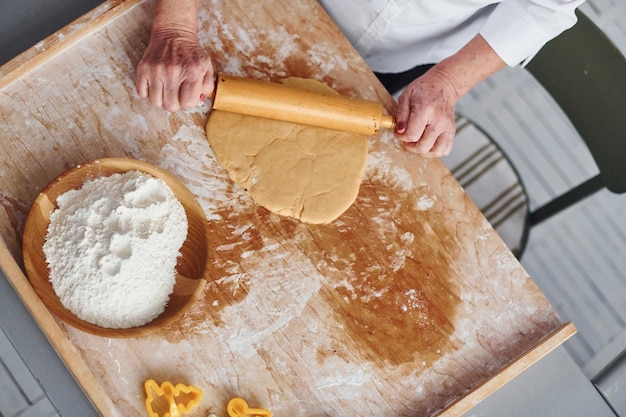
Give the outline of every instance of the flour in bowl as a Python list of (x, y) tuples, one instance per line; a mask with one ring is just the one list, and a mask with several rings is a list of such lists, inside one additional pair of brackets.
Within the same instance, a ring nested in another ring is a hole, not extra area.
[(50, 272), (49, 277), (55, 292), (64, 306), (83, 320), (107, 328), (129, 328), (146, 324), (163, 312), (175, 285), (176, 266), (181, 247), (187, 236), (188, 223), (184, 208), (164, 181), (138, 170), (86, 181), (80, 190), (71, 190), (57, 197), (57, 209), (52, 212), (43, 249)]

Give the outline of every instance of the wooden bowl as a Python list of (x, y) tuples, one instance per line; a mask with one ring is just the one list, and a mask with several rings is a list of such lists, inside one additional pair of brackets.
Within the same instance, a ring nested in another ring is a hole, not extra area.
[[(144, 162), (122, 158), (106, 158), (85, 163), (70, 169), (52, 181), (37, 197), (26, 220), (23, 238), (23, 253), (25, 268), (32, 286), (52, 313), (71, 326), (93, 334), (105, 337), (136, 337), (145, 335), (179, 318), (187, 307), (198, 297), (208, 278), (208, 241), (205, 215), (194, 195), (174, 176), (163, 170)], [(170, 187), (185, 209), (188, 222), (188, 235), (182, 246), (176, 269), (177, 273), (175, 285), (164, 312), (152, 321), (142, 326), (124, 329), (105, 328), (80, 319), (63, 306), (56, 294), (49, 279), (49, 270), (43, 250), (51, 213), (57, 208), (56, 199), (69, 190), (81, 188), (84, 183), (89, 180), (131, 170), (140, 171), (161, 179)]]

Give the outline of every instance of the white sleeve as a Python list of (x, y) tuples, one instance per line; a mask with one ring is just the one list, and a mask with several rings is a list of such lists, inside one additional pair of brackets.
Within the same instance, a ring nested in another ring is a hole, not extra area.
[(479, 32), (496, 53), (510, 66), (514, 66), (533, 57), (546, 43), (576, 23), (575, 9), (585, 0), (503, 0), (493, 11)]

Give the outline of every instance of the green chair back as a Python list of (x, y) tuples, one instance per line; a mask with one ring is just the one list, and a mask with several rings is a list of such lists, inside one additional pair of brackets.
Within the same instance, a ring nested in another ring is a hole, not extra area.
[(544, 87), (558, 103), (586, 143), (599, 169), (602, 185), (615, 193), (626, 193), (626, 58), (594, 23), (581, 12), (577, 10), (578, 22), (574, 27), (549, 42), (530, 62), (526, 67), (530, 72)]

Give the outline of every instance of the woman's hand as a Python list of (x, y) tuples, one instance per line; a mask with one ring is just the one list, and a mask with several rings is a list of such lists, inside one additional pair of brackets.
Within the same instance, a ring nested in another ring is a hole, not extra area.
[(183, 30), (153, 30), (149, 45), (137, 67), (136, 78), (136, 86), (138, 94), (144, 98), (148, 98), (151, 104), (158, 107), (162, 107), (171, 112), (177, 111), (181, 107), (189, 108), (197, 106), (202, 96), (206, 97), (212, 93), (214, 86), (214, 71), (211, 59), (207, 52), (200, 47), (195, 33)]
[(432, 157), (441, 157), (450, 153), (456, 131), (455, 114), (455, 105), (460, 98), (480, 82), (506, 66), (506, 64), (480, 35), (476, 36), (456, 53), (435, 65), (423, 75), (409, 84), (399, 98), (396, 116), (396, 137), (403, 142), (409, 151)]
[(460, 96), (453, 82), (444, 71), (438, 70), (436, 66), (408, 85), (399, 97), (396, 118), (397, 125), (395, 133), (397, 138), (404, 142), (405, 148), (409, 151), (431, 157), (440, 157), (450, 154), (456, 130), (454, 107)]

